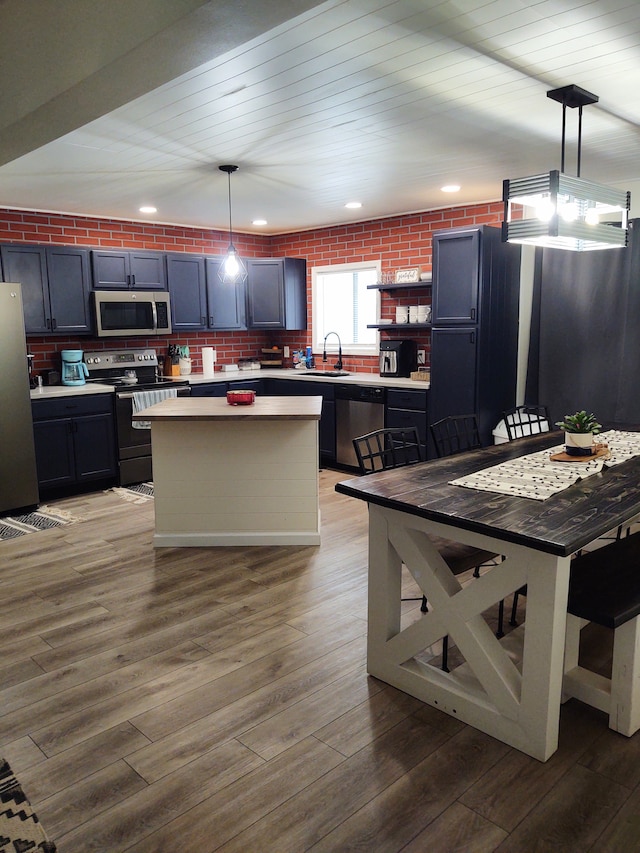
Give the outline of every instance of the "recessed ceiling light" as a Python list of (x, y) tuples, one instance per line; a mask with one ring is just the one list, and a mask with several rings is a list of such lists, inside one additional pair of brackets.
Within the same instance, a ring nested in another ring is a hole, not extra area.
[(354, 201), (353, 202), (349, 202), (344, 205), (348, 209), (358, 209), (362, 207), (362, 203)]
[(256, 219), (252, 221), (252, 224), (258, 226), (263, 226), (267, 224), (267, 220), (265, 219)]
[(459, 191), (461, 187), (460, 186), (455, 184), (450, 184), (452, 185), (446, 185), (441, 187), (441, 191), (443, 192), (450, 193), (454, 193)]
[(146, 206), (142, 206), (139, 208), (139, 212), (143, 213), (152, 214), (157, 212), (157, 208), (153, 206), (147, 205)]

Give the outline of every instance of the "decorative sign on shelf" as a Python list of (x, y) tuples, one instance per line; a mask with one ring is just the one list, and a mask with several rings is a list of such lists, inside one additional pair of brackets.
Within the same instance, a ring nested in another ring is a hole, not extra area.
[(420, 281), (421, 267), (414, 267), (412, 268), (400, 269), (395, 271), (395, 284), (415, 283)]

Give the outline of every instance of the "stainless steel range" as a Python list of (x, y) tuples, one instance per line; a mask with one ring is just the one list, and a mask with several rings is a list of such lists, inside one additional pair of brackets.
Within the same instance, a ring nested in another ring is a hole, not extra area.
[(139, 391), (157, 390), (159, 399), (170, 395), (173, 388), (179, 396), (190, 396), (190, 388), (186, 380), (175, 380), (163, 377), (160, 372), (157, 354), (154, 349), (103, 350), (95, 352), (85, 352), (85, 362), (89, 371), (89, 382), (99, 382), (116, 386), (115, 402), (118, 448), (119, 484), (126, 485), (152, 480), (151, 432), (148, 428), (133, 428), (132, 423), (134, 396)]

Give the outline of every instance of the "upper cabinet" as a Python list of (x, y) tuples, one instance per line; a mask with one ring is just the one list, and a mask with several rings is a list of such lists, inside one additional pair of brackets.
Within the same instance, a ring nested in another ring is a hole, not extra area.
[(432, 259), (433, 279), (436, 284), (433, 291), (432, 308), (432, 325), (458, 325), (478, 322), (478, 301), (480, 274), (481, 231), (477, 228), (472, 229), (437, 233), (433, 237), (433, 254)]
[(172, 322), (173, 331), (188, 331), (203, 330), (207, 328), (207, 301), (204, 257), (183, 253), (176, 253), (166, 255), (167, 275), (167, 281), (170, 294)]
[(233, 283), (223, 282), (218, 273), (223, 258), (205, 258), (208, 314), (208, 328), (216, 330), (241, 330), (246, 329), (246, 307), (245, 303), (246, 293), (245, 283), (241, 282)]
[(275, 329), (300, 330), (306, 329), (306, 260), (295, 258), (277, 258), (275, 259), (248, 259), (247, 264), (248, 269), (247, 288), (247, 324), (249, 328), (266, 330)]
[(23, 244), (8, 244), (0, 246), (4, 280), (20, 282), (22, 286), (26, 333), (31, 334), (57, 333), (62, 334), (91, 333), (89, 250), (80, 248), (29, 245)]
[(161, 252), (145, 251), (139, 250), (133, 251), (112, 251), (95, 250), (91, 251), (92, 261), (93, 289), (102, 289), (167, 290), (167, 284), (165, 254)]

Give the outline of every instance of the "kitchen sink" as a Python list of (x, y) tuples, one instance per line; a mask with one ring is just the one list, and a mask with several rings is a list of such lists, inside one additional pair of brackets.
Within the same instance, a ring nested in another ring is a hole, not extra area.
[(305, 370), (301, 375), (314, 376), (319, 376), (338, 377), (351, 375), (347, 371), (335, 370), (312, 370)]

